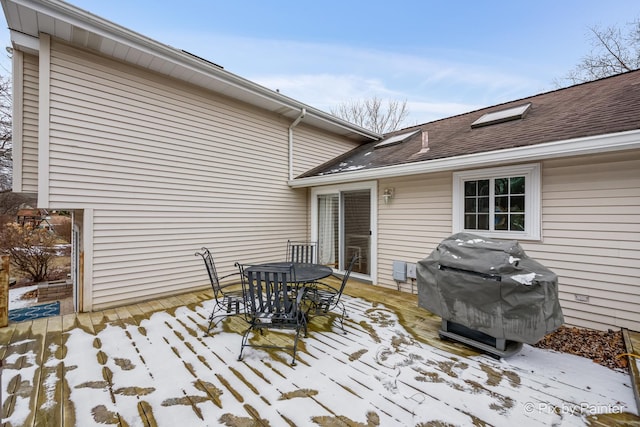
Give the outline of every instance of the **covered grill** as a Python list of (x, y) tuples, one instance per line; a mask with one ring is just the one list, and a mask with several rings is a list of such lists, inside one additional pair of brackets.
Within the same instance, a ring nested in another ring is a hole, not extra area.
[(442, 317), (441, 336), (458, 340), (479, 348), (497, 356), (506, 356), (517, 352), (524, 343), (535, 344), (548, 333), (558, 328), (564, 321), (558, 298), (557, 276), (543, 265), (527, 256), (517, 241), (489, 239), (467, 233), (458, 233), (446, 239), (426, 258), (417, 263), (418, 302), (420, 306)]

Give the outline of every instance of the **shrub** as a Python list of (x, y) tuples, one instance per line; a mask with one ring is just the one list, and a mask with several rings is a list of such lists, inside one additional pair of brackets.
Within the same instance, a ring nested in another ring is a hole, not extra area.
[(0, 249), (10, 256), (11, 264), (26, 274), (35, 282), (40, 282), (47, 279), (51, 263), (55, 256), (55, 251), (56, 235), (44, 229), (34, 229), (30, 226), (21, 226), (16, 223), (8, 223), (2, 229), (0, 233)]

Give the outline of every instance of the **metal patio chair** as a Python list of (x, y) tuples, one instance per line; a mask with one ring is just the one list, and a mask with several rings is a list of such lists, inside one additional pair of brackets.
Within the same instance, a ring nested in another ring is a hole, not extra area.
[(317, 251), (318, 247), (317, 242), (299, 242), (288, 240), (287, 243), (287, 254), (286, 261), (294, 263), (302, 263), (315, 264), (317, 261)]
[(207, 331), (207, 335), (219, 321), (228, 316), (242, 314), (244, 307), (244, 302), (242, 290), (225, 290), (220, 284), (220, 280), (237, 275), (238, 271), (224, 276), (218, 276), (214, 261), (210, 251), (206, 247), (202, 247), (200, 252), (196, 252), (194, 256), (201, 256), (203, 260), (209, 277), (213, 292), (215, 303), (209, 318), (209, 325)]
[[(283, 267), (263, 265), (244, 270), (240, 265), (240, 270), (242, 278), (245, 310), (244, 314), (249, 326), (243, 335), (240, 354), (237, 360), (242, 360), (244, 347), (291, 349), (293, 357), (291, 365), (296, 365), (296, 354), (300, 331), (304, 331), (305, 336), (307, 336), (306, 318), (304, 312), (301, 308), (301, 302), (306, 288), (299, 289), (297, 293), (290, 293), (289, 284), (295, 281), (293, 265)], [(249, 343), (249, 337), (251, 333), (259, 330), (262, 335), (265, 329), (288, 330), (293, 330), (295, 334), (292, 347), (266, 344)]]
[(346, 309), (341, 299), (343, 292), (355, 264), (358, 260), (358, 256), (354, 253), (344, 274), (340, 287), (337, 289), (325, 283), (317, 282), (309, 287), (304, 297), (304, 302), (308, 305), (307, 314), (312, 317), (315, 316), (327, 316), (335, 309), (340, 309), (340, 314), (339, 318), (341, 328), (344, 334), (346, 334), (344, 327), (344, 319), (346, 316)]

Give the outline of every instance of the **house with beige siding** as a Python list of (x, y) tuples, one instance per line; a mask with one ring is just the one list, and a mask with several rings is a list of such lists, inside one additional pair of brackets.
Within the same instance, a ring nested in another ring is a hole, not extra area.
[(614, 326), (640, 330), (640, 114), (640, 73), (635, 72), (530, 97), (406, 129), (382, 137), (233, 74), (218, 65), (150, 39), (61, 1), (0, 0), (11, 34), (13, 50), (14, 112), (14, 191), (37, 194), (39, 208), (73, 211), (72, 267), (77, 311), (91, 311), (203, 288), (208, 281), (200, 260), (192, 255), (203, 245), (212, 249), (221, 274), (233, 272), (233, 263), (282, 260), (288, 239), (318, 240), (320, 261), (339, 272), (353, 253), (360, 254), (353, 277), (384, 287), (417, 293), (411, 266), (429, 254), (443, 239), (459, 230), (519, 241), (529, 254), (559, 274), (561, 304), (568, 324), (604, 329)]
[(399, 263), (403, 269), (430, 254), (440, 242), (451, 234), (464, 231), (488, 237), (518, 240), (527, 253), (559, 275), (559, 296), (566, 322), (573, 325), (602, 329), (622, 327), (640, 331), (640, 113), (640, 70), (502, 104), (398, 131), (379, 141), (368, 142), (337, 158), (296, 178), (291, 187), (311, 189), (312, 236), (322, 241), (323, 201), (330, 194), (347, 196), (354, 191), (367, 187), (378, 199), (371, 217), (373, 234), (370, 240), (371, 275), (377, 285), (416, 293), (416, 281), (409, 275), (393, 275)]
[(303, 240), (309, 236), (308, 189), (292, 189), (288, 184), (293, 177), (380, 136), (242, 78), (217, 65), (145, 37), (62, 1), (1, 1), (10, 32), (13, 50), (14, 126), (14, 191), (37, 194), (37, 208), (70, 210), (73, 214), (72, 266), (76, 305), (78, 311), (90, 311), (202, 288), (208, 283), (202, 260), (193, 256), (202, 245), (212, 249), (221, 274), (233, 272), (235, 261), (259, 262), (285, 258), (287, 239)]

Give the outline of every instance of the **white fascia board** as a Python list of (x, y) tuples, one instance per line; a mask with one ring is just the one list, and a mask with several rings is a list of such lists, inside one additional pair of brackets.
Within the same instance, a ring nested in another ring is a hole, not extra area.
[(546, 159), (575, 156), (634, 149), (640, 149), (640, 130), (634, 130), (619, 133), (586, 137), (527, 146), (425, 161), (412, 163), (346, 172), (342, 172), (329, 175), (295, 179), (288, 182), (289, 187), (300, 188), (365, 180), (387, 178), (427, 173), (458, 170), (502, 164), (527, 161), (537, 161)]
[(371, 140), (381, 139), (381, 135), (345, 121), (315, 108), (302, 103), (230, 72), (205, 60), (200, 59), (171, 46), (164, 44), (83, 10), (58, 0), (50, 0), (46, 2), (38, 2), (31, 0), (13, 0), (13, 3), (22, 5), (87, 31), (117, 42), (204, 75), (208, 78), (216, 80), (249, 93), (253, 96), (264, 99), (289, 109), (296, 115), (303, 108), (307, 110), (307, 115), (328, 123), (338, 128), (344, 129)]
[(20, 50), (34, 55), (38, 55), (40, 44), (39, 39), (36, 37), (22, 33), (10, 29), (10, 37), (14, 47)]

